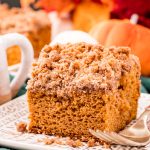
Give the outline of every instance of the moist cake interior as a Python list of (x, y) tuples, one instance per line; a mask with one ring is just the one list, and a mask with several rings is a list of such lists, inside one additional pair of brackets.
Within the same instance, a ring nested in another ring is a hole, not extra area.
[(33, 64), (32, 77), (29, 81), (27, 90), (29, 110), (30, 114), (29, 132), (52, 134), (62, 136), (68, 136), (72, 138), (76, 137), (80, 138), (84, 137), (88, 138), (92, 137), (88, 130), (90, 128), (96, 130), (96, 129), (110, 131), (118, 131), (124, 128), (130, 121), (136, 117), (137, 107), (137, 101), (140, 94), (140, 64), (138, 58), (130, 53), (130, 49), (126, 47), (117, 47), (105, 48), (99, 44), (93, 45), (82, 42), (83, 43), (70, 44), (70, 43), (62, 45), (60, 44), (53, 46), (45, 46), (43, 49), (37, 62)]

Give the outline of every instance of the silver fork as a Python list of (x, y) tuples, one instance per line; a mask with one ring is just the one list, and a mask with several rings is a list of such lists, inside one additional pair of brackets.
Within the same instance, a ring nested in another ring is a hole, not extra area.
[(89, 132), (93, 135), (102, 140), (110, 143), (123, 145), (134, 146), (145, 146), (149, 144), (150, 142), (150, 131), (149, 131), (147, 122), (148, 120), (148, 116), (150, 116), (150, 106), (145, 109), (145, 110), (141, 115), (136, 121), (134, 124), (126, 128), (118, 133), (114, 132), (101, 131), (97, 130), (95, 131), (91, 129), (89, 129)]

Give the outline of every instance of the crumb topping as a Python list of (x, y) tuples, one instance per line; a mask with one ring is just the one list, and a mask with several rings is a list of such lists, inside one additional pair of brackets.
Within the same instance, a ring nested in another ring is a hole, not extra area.
[(51, 95), (59, 97), (63, 97), (67, 98), (71, 97), (75, 94), (87, 93), (96, 92), (107, 92), (113, 90), (117, 88), (122, 75), (126, 73), (131, 71), (133, 65), (139, 66), (139, 62), (136, 56), (130, 54), (130, 49), (127, 47), (117, 47), (105, 48), (98, 44), (96, 45), (89, 44), (82, 42), (83, 43), (70, 44), (70, 43), (62, 45), (60, 44), (53, 46), (48, 46), (48, 45), (44, 47), (37, 62), (33, 63), (32, 77), (28, 84), (28, 90), (31, 90), (33, 92), (37, 92), (37, 90), (47, 95)]
[(20, 121), (22, 122), (20, 122), (16, 124), (16, 128), (18, 132), (22, 132), (23, 133), (27, 131), (27, 123)]
[[(11, 9), (6, 5), (1, 5), (0, 8), (0, 34), (3, 34), (13, 32), (18, 32), (24, 34), (22, 33), (31, 32), (36, 32), (41, 28), (47, 26), (49, 27), (50, 25), (49, 19), (47, 15), (44, 11), (40, 10), (39, 11), (35, 11), (31, 9), (27, 8), (26, 9), (20, 8), (11, 8)], [(42, 22), (41, 20), (42, 17)]]

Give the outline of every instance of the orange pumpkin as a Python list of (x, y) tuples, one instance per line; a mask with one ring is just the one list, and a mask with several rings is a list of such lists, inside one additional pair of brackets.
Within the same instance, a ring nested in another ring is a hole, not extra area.
[(90, 34), (92, 36), (103, 45), (107, 47), (110, 46), (127, 46), (131, 47), (132, 53), (139, 57), (141, 65), (141, 67), (142, 75), (149, 76), (150, 76), (150, 29), (147, 28), (140, 25), (136, 25), (132, 24), (128, 21), (114, 20), (108, 20), (110, 21), (105, 21), (98, 24), (94, 27), (91, 29)]
[(80, 3), (79, 3), (73, 13), (72, 20), (73, 18), (73, 24), (75, 29), (80, 30), (87, 32), (89, 32), (89, 31), (95, 24), (99, 22), (110, 18), (110, 11), (109, 7), (105, 4), (101, 4), (88, 0), (84, 0)]

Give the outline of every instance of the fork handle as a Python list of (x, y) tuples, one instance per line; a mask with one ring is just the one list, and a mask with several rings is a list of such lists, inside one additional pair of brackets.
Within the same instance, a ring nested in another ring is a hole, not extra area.
[(150, 111), (150, 105), (148, 106), (147, 106), (145, 110), (146, 110)]

